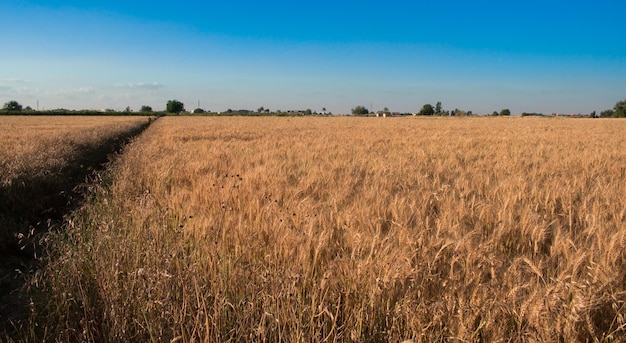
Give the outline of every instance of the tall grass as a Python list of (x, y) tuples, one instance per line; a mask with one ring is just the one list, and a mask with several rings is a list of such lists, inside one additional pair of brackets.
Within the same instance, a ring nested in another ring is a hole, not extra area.
[(51, 262), (38, 280), (46, 298), (34, 301), (33, 318), (39, 339), (114, 341), (405, 341), (616, 341), (625, 339), (626, 267), (626, 121), (525, 118), (399, 118), (380, 120), (365, 118), (164, 118), (150, 127), (124, 154), (111, 170), (112, 180), (69, 222), (66, 232), (50, 238)]
[(58, 211), (65, 207), (74, 195), (73, 187), (84, 182), (84, 178), (100, 163), (106, 162), (107, 154), (112, 152), (111, 147), (118, 141), (138, 130), (141, 125), (147, 122), (146, 117), (54, 117), (0, 116), (0, 186), (0, 246), (6, 251), (6, 241), (19, 232), (25, 234), (30, 226), (38, 226), (37, 222), (51, 217), (57, 219), (64, 214)]
[(56, 228), (76, 204), (80, 194), (76, 188), (99, 167), (125, 138), (140, 131), (142, 126), (147, 124), (146, 117), (50, 117), (0, 116), (0, 329), (0, 338), (22, 324), (19, 320), (24, 319), (23, 307), (28, 301), (18, 290), (30, 273), (37, 268), (37, 260), (41, 255), (40, 240), (44, 239), (46, 231)]
[(118, 117), (104, 116), (96, 117), (74, 116), (47, 116), (43, 117), (23, 116), (0, 116), (0, 128), (2, 132), (0, 139), (0, 166), (2, 167), (0, 177), (0, 185), (5, 186), (11, 184), (22, 175), (40, 173), (51, 173), (61, 169), (76, 156), (81, 155), (84, 148), (96, 145), (119, 134), (130, 130), (149, 119), (145, 117)]

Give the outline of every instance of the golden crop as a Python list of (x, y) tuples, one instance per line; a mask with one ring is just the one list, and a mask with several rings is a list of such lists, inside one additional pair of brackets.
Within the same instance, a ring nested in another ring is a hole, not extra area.
[(76, 214), (64, 233), (55, 238), (50, 263), (41, 278), (47, 292), (46, 318), (34, 316), (49, 334), (61, 340), (156, 341), (416, 341), (580, 341), (625, 339), (626, 266), (626, 122), (617, 120), (540, 118), (252, 118), (166, 117), (157, 121), (130, 146), (111, 169), (112, 180), (93, 201)]
[(17, 177), (21, 175), (30, 177), (38, 173), (50, 172), (62, 168), (67, 164), (68, 160), (81, 153), (82, 148), (97, 144), (103, 140), (113, 137), (146, 121), (146, 117), (125, 117), (105, 116), (99, 117), (77, 116), (0, 116), (0, 187), (8, 185)]
[[(107, 161), (107, 154), (111, 154), (128, 137), (139, 132), (147, 123), (146, 117), (104, 117), (0, 116), (0, 341), (11, 341), (10, 335), (21, 330), (29, 331), (27, 319), (29, 298), (20, 290), (24, 282), (37, 267), (37, 260), (42, 250), (41, 244), (46, 242), (46, 231), (57, 229), (66, 214), (78, 204), (80, 185)], [(32, 340), (41, 341), (36, 335)]]

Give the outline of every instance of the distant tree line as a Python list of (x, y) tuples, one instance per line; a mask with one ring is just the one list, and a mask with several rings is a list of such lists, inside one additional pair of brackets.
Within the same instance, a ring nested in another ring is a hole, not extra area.
[[(12, 100), (5, 103), (0, 111), (0, 114), (47, 115), (170, 115), (191, 114), (201, 115), (248, 116), (259, 116), (263, 115), (282, 116), (332, 115), (324, 107), (320, 113), (308, 109), (303, 110), (273, 111), (262, 106), (255, 111), (245, 109), (235, 110), (229, 109), (224, 112), (213, 112), (198, 108), (194, 109), (191, 113), (187, 112), (183, 103), (177, 100), (167, 100), (165, 111), (153, 111), (151, 106), (143, 105), (138, 112), (133, 112), (128, 105), (123, 112), (110, 109), (100, 110), (69, 110), (64, 108), (43, 111), (33, 110), (30, 106), (24, 107), (16, 101)], [(408, 113), (392, 112), (386, 107), (381, 111), (375, 113), (364, 106), (359, 105), (351, 109), (351, 113), (356, 116), (381, 115), (385, 116), (389, 115), (400, 116), (412, 115), (429, 116), (471, 116), (473, 111), (465, 111), (458, 109), (444, 111), (441, 101), (434, 106), (429, 103), (423, 105), (417, 113)], [(626, 118), (626, 99), (617, 102), (613, 108), (602, 111), (598, 116), (594, 110), (589, 116), (593, 118), (599, 117), (606, 118)], [(507, 108), (494, 112), (490, 115), (497, 116), (511, 116), (511, 111)], [(533, 113), (523, 112), (520, 116), (543, 116), (543, 113)]]
[(508, 109), (503, 109), (499, 112), (495, 111), (492, 113), (492, 116), (509, 116), (511, 115), (511, 111), (507, 108)]
[(365, 107), (360, 105), (353, 108), (351, 109), (351, 113), (354, 115), (367, 115), (371, 112)]
[(28, 106), (24, 107), (15, 100), (12, 100), (5, 103), (0, 111), (0, 114), (31, 115), (86, 115), (91, 116), (114, 115), (161, 115), (165, 112), (153, 112), (151, 106), (142, 106), (140, 111), (136, 112), (131, 111), (130, 107), (127, 106), (123, 111), (117, 111), (112, 109), (96, 110), (72, 110), (61, 108), (46, 110), (35, 110)]
[(17, 102), (18, 101), (12, 100), (4, 104), (3, 109), (3, 111), (22, 111), (22, 105)]
[(613, 109), (609, 109), (605, 110), (600, 113), (600, 117), (606, 118), (609, 117), (618, 118), (622, 118), (626, 117), (626, 99), (624, 100), (618, 101), (615, 105)]
[(247, 109), (227, 109), (226, 111), (218, 112), (197, 108), (188, 113), (185, 109), (185, 105), (176, 99), (167, 101), (165, 114), (170, 115), (191, 115), (214, 116), (295, 116), (318, 115), (328, 115), (333, 113), (326, 112), (326, 108), (322, 108), (322, 113), (318, 113), (310, 109), (300, 110), (290, 110), (286, 111), (278, 110), (272, 111), (268, 108), (261, 106), (255, 111)]
[[(421, 109), (417, 112), (412, 113), (408, 113), (392, 112), (386, 107), (381, 111), (375, 113), (370, 111), (366, 107), (361, 105), (354, 107), (351, 111), (352, 115), (358, 116), (369, 115), (386, 116), (390, 115), (395, 116), (409, 116), (413, 115), (428, 116), (467, 116), (472, 115), (472, 111), (466, 111), (458, 109), (458, 108), (451, 111), (443, 110), (442, 104), (439, 100), (434, 106), (429, 103), (423, 105)], [(507, 109), (502, 111), (503, 115), (507, 115), (507, 112), (510, 116), (510, 111)]]
[[(458, 108), (450, 111), (443, 110), (441, 102), (437, 102), (435, 106), (433, 106), (429, 103), (423, 105), (421, 109), (416, 113), (412, 113), (412, 115), (429, 116), (437, 115), (440, 116), (469, 116), (473, 115), (472, 111), (467, 111), (459, 110)], [(593, 118), (601, 117), (606, 118), (610, 117), (615, 118), (622, 118), (626, 117), (626, 100), (621, 100), (616, 103), (613, 109), (608, 109), (601, 112), (599, 117), (594, 110), (588, 115), (584, 115)], [(370, 114), (383, 115), (394, 115), (398, 116), (407, 115), (411, 115), (411, 113), (390, 112), (386, 106), (383, 111), (379, 111), (376, 113), (370, 112), (365, 106), (357, 106), (352, 109), (352, 115), (366, 115)], [(499, 111), (494, 111), (490, 114), (493, 116), (511, 116), (511, 111), (507, 107)], [(544, 113), (524, 112), (520, 116), (544, 116)], [(578, 116), (583, 117), (583, 115), (578, 115)]]

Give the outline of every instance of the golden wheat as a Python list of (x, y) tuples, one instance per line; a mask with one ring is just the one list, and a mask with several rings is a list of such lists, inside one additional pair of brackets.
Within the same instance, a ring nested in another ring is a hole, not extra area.
[(106, 161), (107, 155), (132, 134), (137, 133), (148, 122), (146, 117), (102, 117), (0, 116), (0, 206), (0, 311), (0, 341), (10, 340), (14, 333), (27, 327), (28, 300), (20, 291), (23, 282), (36, 268), (45, 232), (57, 228), (71, 207), (78, 205), (78, 186)]
[(99, 117), (77, 116), (0, 116), (0, 168), (0, 186), (7, 186), (14, 179), (20, 175), (32, 175), (62, 168), (74, 156), (80, 153), (82, 148), (96, 144), (101, 141), (128, 130), (146, 121), (146, 117), (123, 117), (105, 116)]
[(50, 294), (41, 311), (50, 317), (34, 317), (39, 326), (47, 328), (46, 334), (60, 340), (157, 341), (418, 341), (569, 341), (614, 340), (625, 339), (626, 269), (626, 122), (613, 120), (522, 118), (296, 118), (167, 118), (157, 121), (128, 149), (111, 171), (113, 180), (90, 205), (79, 211), (54, 249), (53, 258), (41, 280)]

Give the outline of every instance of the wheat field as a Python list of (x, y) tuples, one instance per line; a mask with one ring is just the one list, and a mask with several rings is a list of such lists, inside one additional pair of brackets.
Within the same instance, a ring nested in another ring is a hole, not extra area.
[(17, 177), (24, 176), (32, 177), (38, 173), (51, 173), (65, 167), (70, 159), (79, 154), (86, 147), (92, 146), (133, 128), (146, 121), (146, 117), (108, 116), (97, 117), (79, 116), (16, 116), (0, 116), (0, 172), (0, 186), (6, 186), (12, 184)]
[(124, 136), (134, 132), (147, 123), (146, 117), (115, 117), (107, 116), (97, 117), (75, 116), (0, 116), (0, 194), (0, 247), (5, 248), (5, 241), (18, 230), (27, 232), (31, 220), (44, 218), (40, 213), (67, 201), (67, 197), (72, 191), (72, 187), (84, 181), (84, 177), (102, 161), (106, 161), (107, 150)]
[(14, 326), (20, 327), (24, 325), (22, 318), (26, 316), (24, 303), (28, 304), (28, 299), (21, 296), (20, 288), (38, 266), (42, 251), (38, 241), (43, 240), (47, 231), (55, 229), (76, 204), (80, 196), (79, 187), (107, 158), (107, 154), (114, 152), (115, 147), (127, 136), (138, 133), (147, 123), (146, 117), (136, 117), (36, 116), (12, 116), (0, 116), (0, 342)]
[(32, 330), (25, 340), (203, 342), (240, 341), (283, 342), (482, 342), (617, 341), (626, 339), (626, 122), (618, 120), (543, 118), (323, 118), (167, 117), (158, 120), (124, 151), (91, 201), (73, 215), (63, 232), (49, 236), (48, 263), (33, 283)]

